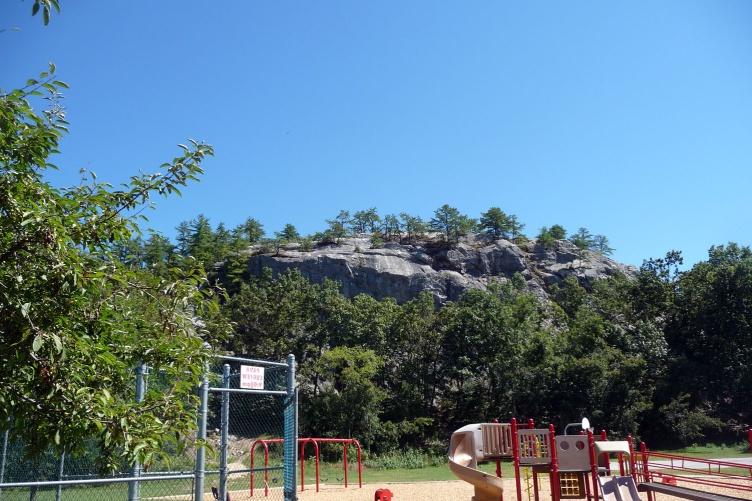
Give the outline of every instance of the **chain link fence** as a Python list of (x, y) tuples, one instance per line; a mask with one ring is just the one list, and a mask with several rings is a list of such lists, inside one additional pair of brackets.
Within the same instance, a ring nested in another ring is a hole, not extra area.
[[(96, 465), (99, 452), (95, 439), (86, 445), (84, 454), (73, 456), (49, 450), (31, 459), (26, 457), (26, 447), (14, 434), (12, 429), (0, 429), (0, 501), (83, 501), (87, 500), (170, 501), (206, 501), (214, 499), (247, 499), (254, 488), (255, 496), (288, 501), (296, 499), (296, 449), (297, 433), (297, 394), (295, 388), (295, 357), (289, 356), (286, 363), (220, 356), (209, 369), (199, 390), (197, 446), (181, 450), (176, 443), (165, 445), (167, 460), (160, 460), (148, 466), (121, 464), (117, 474), (105, 477), (98, 474)], [(143, 399), (147, 392), (164, 391), (170, 385), (163, 374), (143, 366), (135, 370), (134, 399)], [(279, 443), (269, 447), (268, 455), (260, 454), (251, 468), (251, 447), (262, 439), (276, 439)]]

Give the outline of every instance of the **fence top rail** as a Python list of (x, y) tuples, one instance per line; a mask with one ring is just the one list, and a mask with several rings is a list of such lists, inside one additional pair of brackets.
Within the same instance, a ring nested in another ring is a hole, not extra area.
[(287, 396), (289, 392), (281, 390), (259, 390), (255, 389), (233, 388), (213, 387), (208, 388), (209, 392), (230, 393), (238, 393), (255, 394), (276, 395), (280, 395)]
[(189, 479), (194, 479), (194, 473), (189, 474), (169, 475), (129, 477), (116, 477), (88, 479), (66, 480), (37, 481), (25, 482), (20, 482), (0, 483), (0, 489), (15, 488), (37, 487), (58, 486), (65, 486), (97, 484), (123, 483), (137, 481), (142, 482), (168, 480)]
[(700, 468), (684, 467), (676, 465), (668, 465), (660, 463), (649, 462), (649, 467), (655, 470), (655, 474), (661, 476), (674, 476), (678, 478), (692, 478), (688, 475), (701, 476), (710, 476), (725, 480), (741, 480), (748, 482), (752, 477), (752, 465), (748, 465), (745, 469), (750, 473), (746, 474), (740, 474), (724, 472), (721, 468), (716, 467), (712, 468)]
[(750, 469), (752, 466), (746, 463), (739, 463), (726, 461), (715, 459), (688, 456), (684, 456), (667, 453), (652, 451), (646, 451), (649, 458), (657, 458), (671, 460), (675, 462), (688, 462), (706, 465), (707, 466), (719, 466), (729, 468), (733, 468)]
[[(677, 481), (695, 485), (710, 487), (716, 487), (726, 489), (739, 491), (752, 492), (752, 486), (748, 484), (749, 478), (738, 478), (739, 482), (735, 482), (727, 481), (730, 479), (720, 478), (720, 479), (714, 476), (694, 477), (684, 476), (673, 476)], [(664, 477), (667, 475), (660, 475), (659, 473), (658, 477)], [(667, 485), (662, 483), (659, 485)]]
[(244, 363), (274, 367), (288, 367), (287, 363), (281, 362), (275, 362), (263, 360), (239, 357), (224, 355), (217, 355), (217, 358), (221, 360), (231, 361)]

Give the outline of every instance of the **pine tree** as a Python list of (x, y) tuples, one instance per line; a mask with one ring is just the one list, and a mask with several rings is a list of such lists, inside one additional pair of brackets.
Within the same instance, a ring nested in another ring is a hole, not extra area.
[(590, 248), (593, 242), (593, 237), (588, 228), (580, 227), (577, 232), (570, 236), (570, 241), (581, 250), (586, 250)]
[(608, 256), (613, 253), (614, 249), (610, 247), (608, 238), (604, 235), (595, 235), (591, 244), (590, 249), (603, 255)]
[(480, 223), (480, 228), (487, 234), (497, 239), (500, 238), (507, 238), (509, 233), (511, 230), (511, 223), (508, 216), (499, 207), (492, 207), (487, 211), (481, 214)]
[(413, 216), (404, 212), (400, 214), (402, 230), (406, 233), (408, 241), (413, 241), (424, 237), (429, 228), (425, 221), (419, 216)]
[(523, 223), (520, 223), (517, 216), (512, 214), (508, 216), (510, 230), (511, 236), (514, 240), (515, 239), (524, 235), (521, 233), (525, 226)]
[(207, 269), (213, 262), (214, 254), (213, 250), (214, 244), (214, 233), (208, 219), (201, 213), (195, 220), (191, 222), (191, 232), (189, 246), (189, 255), (193, 256), (198, 261), (204, 264)]
[(562, 240), (566, 238), (566, 230), (562, 225), (556, 224), (552, 226), (548, 230), (554, 240)]

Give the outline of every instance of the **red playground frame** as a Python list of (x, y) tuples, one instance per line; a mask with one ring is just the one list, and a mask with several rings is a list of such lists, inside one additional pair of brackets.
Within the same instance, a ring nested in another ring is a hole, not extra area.
[[(319, 437), (298, 438), (300, 469), (300, 481), (301, 491), (305, 491), (305, 458), (304, 453), (307, 445), (312, 444), (314, 448), (315, 474), (316, 492), (319, 492), (319, 483), (320, 443), (335, 443), (343, 445), (343, 459), (344, 487), (348, 488), (348, 460), (347, 451), (349, 446), (354, 446), (357, 453), (358, 487), (362, 489), (362, 453), (360, 444), (357, 439), (324, 438)], [(283, 444), (285, 439), (279, 438), (257, 439), (251, 444), (250, 453), (250, 496), (254, 496), (254, 464), (256, 447), (260, 445), (264, 448), (264, 496), (267, 497), (269, 493), (269, 466), (269, 444)]]

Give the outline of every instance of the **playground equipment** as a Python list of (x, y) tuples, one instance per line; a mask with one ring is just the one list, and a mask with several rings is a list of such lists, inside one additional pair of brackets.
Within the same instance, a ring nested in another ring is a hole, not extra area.
[[(632, 437), (619, 441), (608, 440), (605, 430), (596, 436), (585, 418), (581, 424), (582, 431), (578, 435), (566, 434), (557, 436), (553, 424), (546, 428), (535, 428), (534, 420), (528, 420), (525, 426), (519, 426), (515, 418), (508, 423), (477, 423), (460, 428), (452, 435), (449, 451), (449, 468), (457, 477), (472, 484), (475, 489), (474, 501), (503, 501), (500, 460), (512, 459), (515, 478), (516, 501), (523, 501), (523, 479), (528, 501), (539, 501), (539, 474), (545, 474), (549, 477), (552, 501), (567, 499), (585, 499), (589, 501), (641, 501), (640, 492), (647, 493), (647, 501), (654, 501), (654, 492), (697, 501), (739, 501), (744, 498), (705, 492), (694, 487), (705, 487), (752, 494), (752, 465), (725, 461), (689, 457), (650, 451), (643, 442), (636, 454)], [(478, 461), (497, 461), (496, 477), (479, 470)], [(617, 461), (619, 476), (612, 476), (612, 459)]]
[[(314, 450), (315, 478), (316, 492), (319, 492), (320, 484), (320, 444), (327, 443), (343, 444), (343, 461), (344, 487), (348, 488), (348, 458), (347, 451), (350, 446), (354, 446), (357, 453), (358, 486), (362, 489), (362, 453), (360, 444), (357, 439), (349, 439), (308, 437), (298, 439), (300, 468), (300, 481), (301, 491), (305, 491), (305, 457), (304, 453), (307, 445), (312, 443)], [(257, 439), (251, 444), (250, 453), (250, 497), (254, 495), (255, 453), (257, 445), (264, 449), (264, 496), (269, 497), (269, 444), (283, 444), (285, 439), (279, 438), (270, 439)]]
[(623, 477), (600, 477), (598, 478), (602, 494), (603, 501), (627, 501), (631, 499), (640, 499), (634, 480), (631, 476), (625, 476)]
[(748, 452), (752, 452), (752, 427), (750, 427), (747, 431), (748, 448)]
[(477, 469), (478, 461), (498, 460), (510, 456), (511, 448), (511, 429), (509, 424), (491, 423), (465, 425), (453, 433), (450, 441), (449, 454), (449, 468), (457, 477), (473, 485), (475, 494), (472, 501), (499, 501), (503, 493), (503, 485), (499, 469), (497, 478)]
[(640, 459), (636, 465), (636, 477), (641, 481), (637, 485), (638, 491), (647, 493), (648, 501), (653, 501), (655, 492), (697, 501), (737, 501), (742, 498), (733, 496), (707, 493), (699, 489), (705, 487), (743, 493), (752, 493), (752, 465), (725, 461), (690, 457), (652, 451), (648, 449), (645, 443), (640, 442)]

